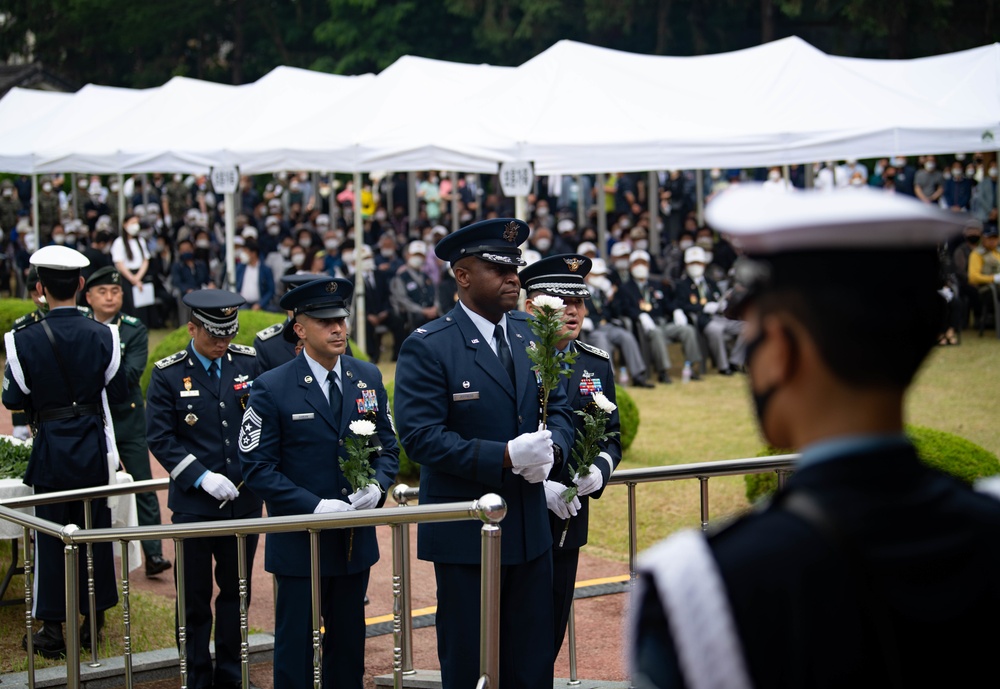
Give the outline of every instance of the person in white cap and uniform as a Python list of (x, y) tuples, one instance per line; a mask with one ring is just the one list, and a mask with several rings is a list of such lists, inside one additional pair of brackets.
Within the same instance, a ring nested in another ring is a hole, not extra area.
[[(126, 367), (122, 366), (119, 331), (87, 318), (76, 306), (76, 297), (84, 283), (80, 270), (89, 262), (79, 251), (55, 244), (39, 249), (29, 258), (39, 280), (30, 287), (44, 297), (50, 309), (44, 318), (5, 335), (7, 362), (4, 374), (2, 400), (7, 409), (24, 409), (34, 428), (34, 443), (23, 483), (33, 487), (35, 494), (105, 485), (114, 481), (118, 460), (109, 405), (127, 401)], [(77, 619), (66, 620), (63, 545), (60, 540), (37, 532), (35, 564), (36, 594), (32, 614), (44, 624), (32, 637), (33, 651), (49, 658), (62, 657), (66, 650), (61, 623), (76, 625)], [(100, 543), (93, 546), (94, 581), (96, 588), (96, 630), (102, 629), (104, 611), (118, 604), (111, 543)], [(84, 525), (84, 503), (78, 501), (36, 506), (35, 516), (60, 524)], [(111, 528), (111, 518), (106, 499), (93, 499), (91, 506), (94, 528)], [(88, 616), (87, 567), (79, 568), (80, 613)], [(88, 646), (92, 638), (89, 618), (85, 618), (80, 640)], [(22, 643), (27, 648), (27, 636)]]
[(719, 530), (680, 532), (642, 555), (633, 609), (632, 678), (635, 687), (883, 687), (978, 686), (995, 674), (993, 655), (1000, 638), (995, 622), (1000, 614), (1000, 503), (984, 484), (979, 491), (922, 463), (904, 431), (904, 397), (924, 358), (934, 347), (944, 319), (936, 246), (963, 229), (964, 217), (899, 196), (861, 189), (846, 195), (799, 192), (776, 195), (745, 185), (716, 197), (705, 216), (714, 228), (730, 234), (747, 255), (736, 275), (743, 298), (733, 305), (746, 323), (748, 380), (758, 422), (769, 445), (801, 452), (794, 474), (768, 503)]

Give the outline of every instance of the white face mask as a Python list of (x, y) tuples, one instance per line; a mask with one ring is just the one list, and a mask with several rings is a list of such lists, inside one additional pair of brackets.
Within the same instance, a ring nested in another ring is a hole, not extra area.
[(364, 272), (368, 272), (373, 271), (375, 266), (374, 264), (374, 260), (370, 258), (366, 258), (361, 261), (361, 270)]
[(297, 253), (291, 256), (291, 260), (292, 264), (296, 267), (301, 267), (303, 264), (306, 256), (302, 253)]
[(336, 250), (339, 245), (338, 239), (331, 239), (333, 238), (325, 240), (324, 245), (327, 250), (332, 251)]
[(66, 240), (65, 235), (53, 235), (52, 238), (53, 242), (60, 245), (65, 243)]
[(781, 177), (781, 172), (774, 170), (768, 173), (769, 180), (773, 182), (777, 182)]
[(42, 188), (44, 192), (51, 192), (52, 190), (52, 185), (48, 183), (42, 184)]
[(244, 251), (239, 253), (238, 257), (240, 262), (247, 265), (250, 261), (250, 254)]
[(125, 227), (125, 231), (131, 236), (135, 236), (139, 234), (140, 228), (139, 224), (130, 224)]
[(206, 249), (210, 248), (210, 240), (196, 240), (195, 246), (199, 249)]
[(307, 236), (299, 239), (299, 245), (306, 249), (311, 248), (312, 243), (312, 239)]
[(632, 276), (636, 280), (641, 281), (645, 281), (649, 276), (649, 267), (643, 264), (639, 264), (632, 267), (630, 271)]
[(353, 265), (354, 261), (354, 251), (345, 251), (342, 255), (343, 262), (347, 265)]
[(381, 248), (380, 251), (381, 256), (385, 258), (393, 258), (395, 255), (395, 251), (391, 248)]
[(627, 257), (624, 258), (616, 259), (614, 263), (616, 269), (621, 270), (627, 270), (629, 267), (629, 262)]
[(927, 171), (932, 171), (934, 170), (936, 166), (935, 162), (931, 161), (927, 161), (924, 166)]
[(687, 273), (692, 279), (696, 280), (703, 277), (705, 269), (703, 265), (697, 264), (690, 264), (686, 266)]
[(285, 245), (281, 245), (278, 249), (280, 254), (285, 258), (288, 258), (290, 254), (290, 247)]
[(267, 226), (266, 230), (269, 235), (273, 236), (277, 236), (280, 232), (280, 226), (276, 224), (272, 224)]
[(411, 268), (416, 269), (420, 269), (424, 264), (424, 257), (419, 255), (415, 255), (408, 258), (408, 264)]
[(997, 178), (998, 174), (998, 168), (994, 166), (995, 167), (990, 167), (988, 171), (988, 175), (992, 178)]
[(548, 250), (551, 246), (551, 240), (543, 237), (536, 240), (535, 244), (538, 250), (543, 252)]
[(648, 250), (649, 244), (648, 240), (644, 239), (634, 241), (634, 248), (638, 250)]
[(684, 251), (694, 245), (694, 242), (690, 240), (681, 240), (678, 245), (681, 250)]
[(605, 293), (610, 293), (612, 288), (612, 284), (608, 278), (602, 275), (590, 278), (590, 284), (594, 287)]

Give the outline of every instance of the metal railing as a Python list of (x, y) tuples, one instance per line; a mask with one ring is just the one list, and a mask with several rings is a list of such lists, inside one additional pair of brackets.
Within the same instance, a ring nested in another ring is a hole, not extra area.
[[(233, 534), (238, 540), (242, 686), (249, 687), (248, 571), (246, 561), (246, 536), (255, 534), (308, 531), (310, 538), (312, 601), (313, 677), (315, 689), (321, 687), (321, 660), (319, 536), (322, 530), (384, 525), (392, 526), (393, 579), (394, 688), (402, 688), (404, 657), (412, 670), (411, 638), (404, 639), (404, 629), (410, 630), (408, 524), (478, 519), (482, 521), (482, 555), (480, 651), (481, 687), (496, 687), (499, 673), (500, 522), (506, 514), (506, 503), (496, 494), (486, 494), (476, 501), (372, 510), (366, 512), (224, 520), (153, 526), (97, 529), (61, 525), (17, 511), (22, 508), (71, 500), (84, 502), (88, 524), (93, 499), (165, 488), (170, 480), (161, 479), (34, 495), (0, 501), (0, 518), (24, 527), (25, 597), (29, 687), (34, 687), (34, 657), (32, 641), (32, 567), (31, 530), (48, 535), (64, 542), (67, 621), (75, 619), (78, 613), (79, 546), (86, 545), (91, 638), (91, 667), (99, 666), (97, 655), (96, 605), (93, 573), (93, 543), (121, 542), (121, 584), (126, 688), (133, 687), (128, 543), (136, 540), (169, 539), (174, 540), (177, 589), (178, 654), (182, 689), (187, 686), (186, 635), (183, 543), (184, 539)], [(81, 682), (79, 628), (74, 624), (66, 624), (67, 687), (79, 687)]]
[[(790, 454), (758, 458), (749, 458), (631, 469), (621, 469), (612, 473), (607, 485), (626, 485), (628, 492), (629, 557), (629, 574), (630, 584), (635, 582), (638, 545), (636, 486), (641, 483), (697, 479), (700, 483), (700, 515), (702, 529), (707, 529), (710, 517), (709, 504), (709, 479), (716, 477), (776, 472), (780, 488), (793, 470), (799, 455)], [(577, 675), (575, 621), (574, 609), (571, 605), (567, 632), (568, 656), (570, 670), (569, 685), (576, 685), (580, 683)], [(412, 624), (402, 630), (404, 674), (414, 672), (412, 665)], [(418, 497), (418, 489), (400, 483), (393, 491), (393, 497), (401, 506)], [(407, 589), (405, 600), (409, 602), (409, 577), (405, 583)], [(404, 617), (409, 622), (410, 615)], [(405, 543), (408, 549), (408, 539)]]

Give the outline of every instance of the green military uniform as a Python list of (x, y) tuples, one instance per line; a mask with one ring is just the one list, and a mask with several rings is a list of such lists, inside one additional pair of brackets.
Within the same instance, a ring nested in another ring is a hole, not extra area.
[(54, 191), (46, 192), (43, 191), (39, 196), (38, 201), (38, 213), (39, 229), (41, 237), (41, 244), (44, 245), (48, 243), (51, 236), (52, 229), (55, 225), (60, 223), (60, 205), (58, 197)]
[(0, 195), (0, 227), (8, 234), (16, 227), (18, 219), (18, 214), (21, 205), (20, 202), (11, 195)]
[(191, 205), (190, 200), (190, 194), (186, 185), (182, 182), (171, 181), (166, 187), (166, 192), (172, 224), (177, 225), (182, 223), (184, 214)]
[[(140, 382), (148, 357), (148, 333), (144, 324), (135, 317), (119, 312), (106, 325), (118, 327), (122, 352), (121, 356), (122, 364), (126, 371), (128, 394), (125, 402), (110, 405), (117, 447), (122, 464), (135, 481), (152, 479), (146, 435), (145, 406)], [(143, 526), (161, 524), (159, 501), (155, 492), (136, 494), (138, 525)], [(113, 266), (107, 266), (94, 272), (86, 281), (86, 289), (106, 284), (121, 285), (121, 276)], [(162, 557), (161, 540), (143, 540), (142, 546), (146, 559), (147, 573), (152, 573), (150, 559)]]
[(114, 227), (118, 227), (119, 223), (118, 192), (116, 191), (109, 191), (106, 198), (105, 202), (108, 207), (110, 212), (109, 215), (113, 222)]

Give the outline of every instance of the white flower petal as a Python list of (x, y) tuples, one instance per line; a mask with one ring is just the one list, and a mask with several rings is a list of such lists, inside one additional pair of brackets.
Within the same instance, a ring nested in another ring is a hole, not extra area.
[(565, 305), (562, 299), (555, 296), (542, 294), (537, 296), (532, 299), (532, 304), (536, 307), (541, 308), (546, 307), (556, 311), (564, 309)]
[(601, 392), (595, 392), (592, 396), (593, 400), (598, 407), (610, 415), (610, 414), (616, 410), (617, 406), (613, 403)]
[(376, 427), (373, 422), (363, 419), (359, 419), (349, 423), (349, 428), (355, 435), (364, 437), (373, 435), (376, 431)]

